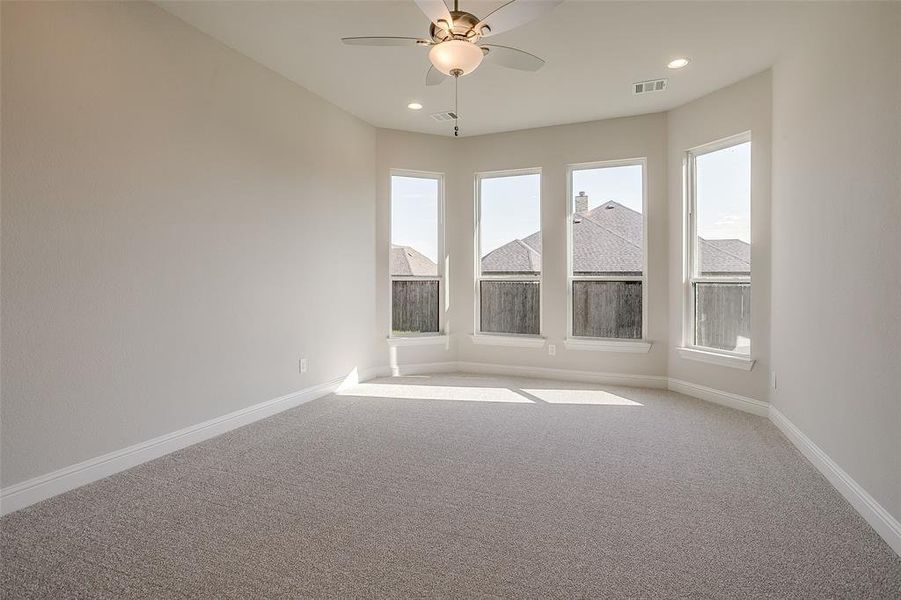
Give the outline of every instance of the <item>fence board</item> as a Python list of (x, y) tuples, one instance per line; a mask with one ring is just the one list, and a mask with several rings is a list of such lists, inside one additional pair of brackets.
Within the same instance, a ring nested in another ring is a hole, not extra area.
[(482, 280), (480, 290), (480, 327), (482, 332), (538, 335), (540, 331), (540, 293), (539, 282), (529, 281), (492, 281)]
[(394, 280), (392, 284), (392, 330), (396, 333), (426, 333), (439, 331), (439, 281)]
[(638, 281), (623, 282), (617, 281), (573, 281), (573, 336), (580, 336), (606, 338), (637, 339), (642, 338), (642, 282)]
[(697, 283), (695, 297), (696, 345), (706, 347), (732, 351), (739, 347), (739, 336), (750, 340), (750, 301), (751, 287), (749, 283)]

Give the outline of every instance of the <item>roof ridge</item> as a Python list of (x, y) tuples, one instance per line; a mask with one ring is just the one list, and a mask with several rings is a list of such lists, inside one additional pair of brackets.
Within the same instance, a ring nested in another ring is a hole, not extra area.
[[(518, 242), (524, 246), (528, 249), (533, 251), (536, 252), (540, 252), (535, 248), (533, 247), (528, 244), (522, 239), (516, 238), (514, 241)], [(533, 233), (525, 237), (531, 237), (531, 236), (536, 234), (540, 234), (540, 231)]]
[[(743, 257), (731, 252), (730, 251), (715, 244), (712, 243), (715, 241), (726, 241), (724, 240), (714, 240), (698, 237), (709, 244), (716, 250), (734, 258), (742, 262), (746, 262), (749, 264), (751, 262)], [(743, 243), (747, 243), (737, 238), (727, 238), (730, 240), (740, 241)]]
[[(531, 267), (535, 268), (537, 266), (533, 260), (532, 261), (531, 253), (536, 254), (541, 260), (541, 252), (524, 242), (523, 239), (516, 238), (514, 241), (517, 242), (525, 248), (526, 250), (531, 252), (529, 255), (529, 262)], [(541, 231), (530, 234), (530, 236), (540, 232)]]
[[(623, 240), (629, 244), (637, 248), (641, 249), (641, 246), (633, 241), (625, 237), (619, 233), (608, 227), (604, 225), (586, 213), (582, 213), (584, 218), (601, 228), (607, 231), (617, 237)], [(639, 215), (642, 213), (638, 213)]]

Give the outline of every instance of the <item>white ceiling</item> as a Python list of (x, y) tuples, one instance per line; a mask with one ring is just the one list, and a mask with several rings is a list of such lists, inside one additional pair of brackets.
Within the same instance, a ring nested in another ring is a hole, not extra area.
[[(786, 4), (757, 3), (603, 2), (568, 0), (547, 15), (518, 29), (491, 37), (491, 43), (517, 47), (544, 58), (548, 63), (537, 73), (515, 71), (487, 64), (461, 79), (461, 129), (464, 136), (656, 112), (669, 109), (771, 67), (792, 27)], [(429, 22), (413, 2), (337, 1), (252, 2), (160, 1), (158, 5), (229, 46), (378, 127), (449, 135), (453, 125), (432, 120), (430, 113), (453, 109), (453, 81), (429, 89), (423, 84), (429, 64), (425, 47), (345, 47), (339, 37), (367, 35), (427, 37)], [(665, 92), (634, 97), (632, 82), (669, 76), (669, 87)], [(504, 2), (499, 0), (463, 0), (460, 7), (480, 17)], [(677, 72), (666, 69), (667, 61), (682, 56), (691, 58), (691, 65)], [(410, 101), (422, 102), (424, 109), (415, 113), (405, 107)]]

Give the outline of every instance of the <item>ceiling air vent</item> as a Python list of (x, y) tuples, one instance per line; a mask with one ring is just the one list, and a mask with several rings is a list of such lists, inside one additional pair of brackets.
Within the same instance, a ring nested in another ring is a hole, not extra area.
[(454, 112), (450, 111), (445, 111), (447, 112), (442, 112), (431, 114), (432, 118), (437, 121), (451, 121), (457, 118), (457, 116)]
[(639, 82), (633, 84), (633, 94), (637, 95), (641, 94), (664, 91), (666, 89), (668, 80), (664, 78), (662, 79)]

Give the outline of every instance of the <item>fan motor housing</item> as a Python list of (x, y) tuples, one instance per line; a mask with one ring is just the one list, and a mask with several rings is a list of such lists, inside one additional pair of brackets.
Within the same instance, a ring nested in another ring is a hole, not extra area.
[(449, 32), (436, 26), (433, 22), (429, 31), (430, 36), (434, 42), (438, 43), (452, 39), (465, 39), (475, 42), (480, 36), (479, 32), (475, 32), (474, 27), (479, 23), (479, 19), (470, 13), (461, 11), (449, 11), (453, 22), (452, 32)]

